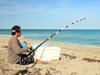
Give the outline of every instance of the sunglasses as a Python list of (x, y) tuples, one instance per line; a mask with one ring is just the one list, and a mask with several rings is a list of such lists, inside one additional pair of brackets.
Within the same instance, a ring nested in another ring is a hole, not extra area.
[(17, 33), (18, 31), (18, 33), (22, 31), (20, 30), (16, 30)]

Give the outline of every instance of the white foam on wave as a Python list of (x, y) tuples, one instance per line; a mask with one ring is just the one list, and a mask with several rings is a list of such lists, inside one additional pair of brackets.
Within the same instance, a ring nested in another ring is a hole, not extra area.
[(0, 35), (0, 36), (4, 36), (11, 37), (11, 35)]

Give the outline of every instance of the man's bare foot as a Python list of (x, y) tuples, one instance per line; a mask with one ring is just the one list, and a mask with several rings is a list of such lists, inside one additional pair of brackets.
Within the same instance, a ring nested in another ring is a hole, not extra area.
[(58, 64), (58, 60), (53, 60), (48, 63), (50, 64)]

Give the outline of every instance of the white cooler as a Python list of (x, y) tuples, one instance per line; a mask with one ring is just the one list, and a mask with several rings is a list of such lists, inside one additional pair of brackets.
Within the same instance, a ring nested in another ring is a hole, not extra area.
[[(44, 45), (40, 46), (35, 52), (35, 54), (34, 58), (37, 58), (38, 60), (47, 61), (54, 60), (56, 60), (54, 59), (59, 60), (60, 52), (60, 48), (58, 47), (46, 45)], [(36, 44), (32, 46), (33, 48), (33, 49), (37, 47), (38, 43), (36, 46)]]

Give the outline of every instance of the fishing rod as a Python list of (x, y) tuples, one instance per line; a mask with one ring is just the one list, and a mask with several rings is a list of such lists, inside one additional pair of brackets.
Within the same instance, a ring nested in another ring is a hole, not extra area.
[(62, 31), (66, 28), (67, 28), (72, 25), (81, 21), (85, 20), (87, 18), (82, 18), (84, 19), (77, 20), (77, 21), (70, 24), (59, 30), (55, 33), (48, 37), (48, 38), (38, 45), (35, 49), (31, 50), (31, 52), (26, 56), (28, 56), (33, 52), (35, 51), (43, 44), (54, 36), (58, 34), (58, 33)]

